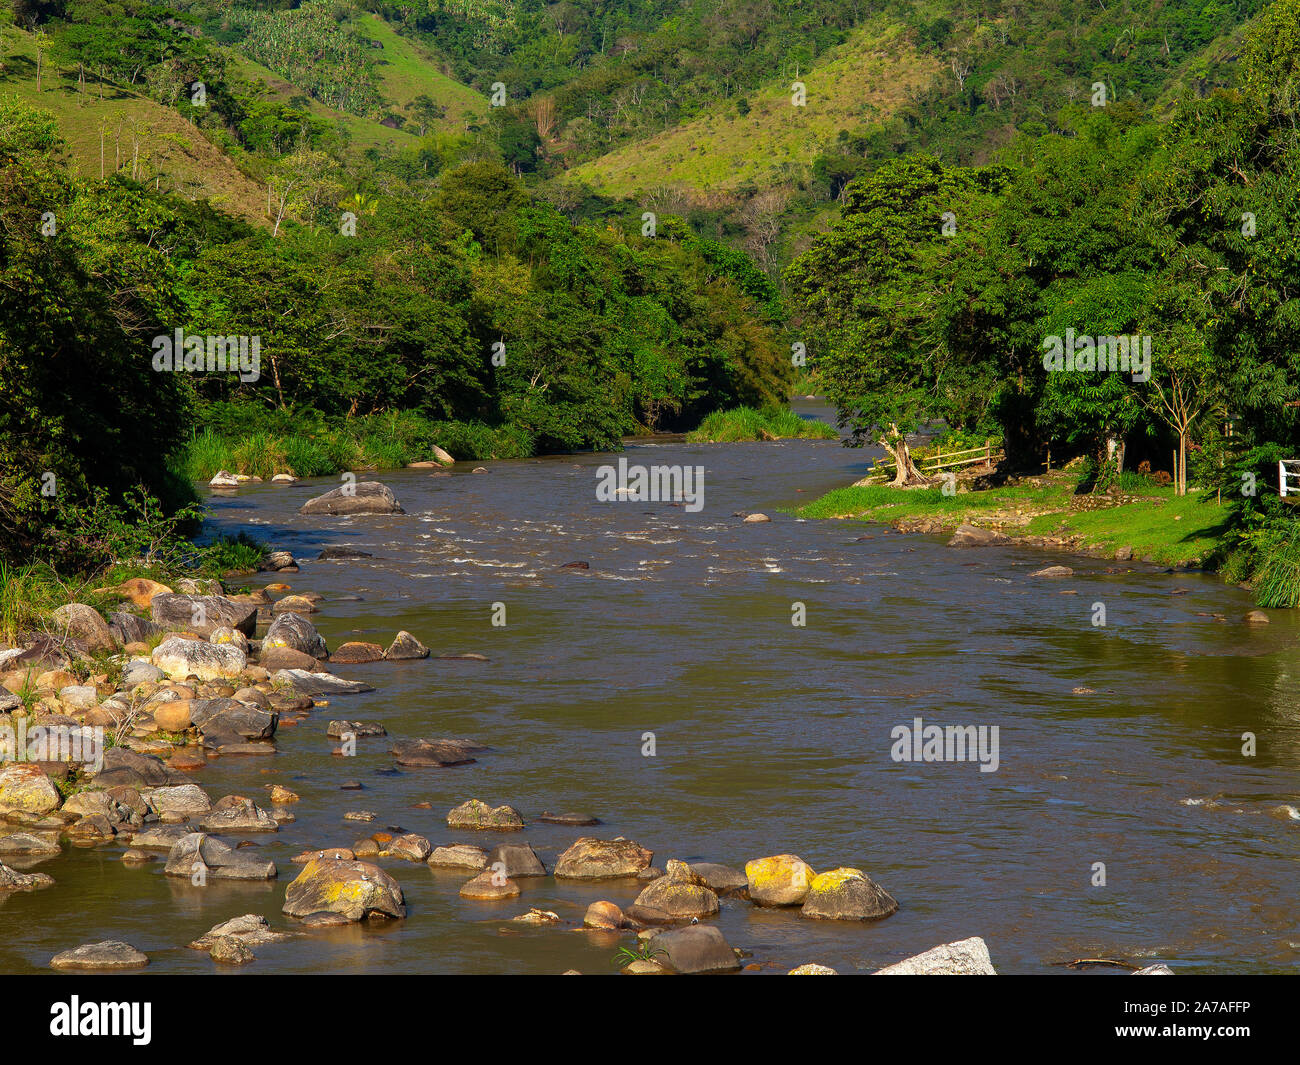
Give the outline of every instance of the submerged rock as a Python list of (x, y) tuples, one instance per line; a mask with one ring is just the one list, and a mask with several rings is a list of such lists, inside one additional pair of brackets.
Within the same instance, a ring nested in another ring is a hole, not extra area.
[(463, 869), (479, 871), (487, 867), (487, 853), (484, 849), (463, 844), (435, 848), (427, 859), (427, 864), (433, 867)]
[[(399, 765), (418, 767), (440, 767), (470, 764), (476, 761), (469, 753), (469, 748), (463, 743), (452, 740), (435, 740), (412, 739), (397, 741), (392, 748), (392, 754)], [(522, 827), (522, 820), (518, 826), (504, 825), (454, 825), (451, 827)], [(466, 818), (472, 814), (467, 808), (477, 799), (460, 807)]]
[(982, 528), (967, 524), (961, 524), (948, 542), (948, 546), (962, 548), (994, 545), (1008, 542), (1008, 537), (994, 530)]
[(507, 805), (502, 805), (494, 808), (479, 800), (471, 799), (448, 812), (446, 820), (449, 828), (502, 831), (520, 830), (525, 826), (522, 817), (515, 809)]
[(50, 967), (57, 970), (121, 970), (141, 968), (149, 964), (148, 956), (123, 941), (102, 941), (95, 943), (85, 944), (54, 956), (49, 963)]

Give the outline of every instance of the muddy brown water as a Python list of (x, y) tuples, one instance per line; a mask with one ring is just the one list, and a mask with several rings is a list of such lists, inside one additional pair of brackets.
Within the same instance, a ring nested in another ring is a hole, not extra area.
[[(305, 563), (287, 582), (327, 598), (313, 619), (333, 647), (349, 637), (383, 643), (407, 628), (441, 654), (479, 652), (490, 662), (436, 660), (338, 668), (377, 690), (339, 698), (279, 735), (276, 756), (217, 759), (194, 777), (213, 797), (241, 792), (261, 802), (271, 781), (298, 791), (297, 820), (274, 835), (249, 837), (281, 870), (274, 883), (199, 887), (120, 862), (121, 845), (72, 850), (40, 864), (57, 886), (0, 900), (0, 972), (43, 972), (53, 953), (93, 939), (122, 938), (152, 955), (151, 972), (211, 972), (220, 967), (183, 945), (218, 922), (251, 911), (279, 926), (291, 855), (397, 826), (440, 843), (528, 840), (548, 864), (579, 835), (627, 836), (667, 858), (733, 864), (768, 854), (796, 852), (817, 869), (862, 867), (899, 899), (901, 911), (878, 924), (822, 922), (726, 900), (717, 924), (766, 973), (816, 961), (846, 972), (869, 970), (950, 940), (982, 935), (1002, 973), (1055, 973), (1075, 957), (1164, 960), (1181, 972), (1291, 972), (1300, 960), (1295, 889), (1300, 824), (1277, 808), (1300, 803), (1300, 630), (1280, 611), (1266, 628), (1240, 624), (1250, 598), (1211, 575), (1105, 571), (1107, 564), (1010, 546), (958, 552), (931, 538), (856, 523), (800, 521), (780, 512), (857, 477), (863, 456), (826, 441), (704, 446), (644, 441), (626, 449), (628, 463), (704, 465), (705, 508), (595, 500), (597, 468), (616, 456), (584, 455), (458, 466), (449, 476), (416, 469), (385, 474), (406, 515), (341, 519), (298, 516), (297, 506), (338, 481), (254, 487), (212, 499), (211, 532), (246, 528), (309, 561), (329, 544), (359, 547), (373, 559)], [(522, 880), (523, 896), (503, 903), (469, 902), (456, 894), (465, 875), (385, 860), (407, 895), (407, 921), (320, 932), (258, 950), (249, 972), (607, 973), (623, 937), (510, 925), (507, 919), (535, 905), (576, 923), (594, 899), (631, 903), (636, 885)], [(468, 767), (394, 772), (389, 740), (361, 739), (356, 759), (334, 758), (325, 727), (337, 717), (382, 721), (392, 737), (472, 736), (493, 748)], [(895, 763), (891, 730), (919, 716), (926, 724), (999, 726), (1000, 768), (987, 774), (972, 762)], [(444, 813), (469, 797), (516, 806), (530, 823), (521, 834), (450, 832)], [(541, 812), (588, 811), (604, 822), (594, 830), (537, 824)], [(1076, 567), (1073, 580), (1031, 581), (1032, 570), (1056, 561)], [(342, 818), (360, 808), (380, 815), (367, 827)], [(766, 511), (771, 524), (743, 524), (737, 511)], [(1107, 627), (1091, 625), (1093, 603), (1107, 604)], [(1243, 732), (1258, 736), (1256, 757), (1241, 755)], [(795, 602), (806, 604), (806, 628), (790, 624)], [(492, 626), (493, 603), (505, 603), (506, 626)], [(643, 733), (654, 732), (657, 755), (643, 757)], [(1105, 863), (1106, 887), (1092, 886), (1097, 862)]]

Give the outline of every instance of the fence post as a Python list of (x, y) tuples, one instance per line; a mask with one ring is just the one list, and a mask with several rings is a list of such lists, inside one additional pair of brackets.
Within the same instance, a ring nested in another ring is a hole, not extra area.
[(1280, 498), (1285, 498), (1287, 495), (1286, 472), (1284, 459), (1278, 461)]

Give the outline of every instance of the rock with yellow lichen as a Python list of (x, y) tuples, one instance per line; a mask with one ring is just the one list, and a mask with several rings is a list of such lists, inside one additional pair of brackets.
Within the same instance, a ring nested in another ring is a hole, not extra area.
[(875, 920), (889, 916), (898, 910), (898, 902), (861, 870), (850, 868), (840, 868), (814, 876), (802, 909), (803, 917), (833, 920)]
[(753, 860), (746, 863), (745, 870), (751, 900), (761, 906), (795, 906), (803, 904), (808, 894), (811, 883), (816, 874), (811, 867), (796, 855), (785, 854)]
[(699, 917), (716, 915), (719, 911), (718, 896), (706, 885), (702, 877), (692, 872), (686, 863), (671, 859), (667, 864), (665, 875), (654, 880), (642, 891), (629, 911), (629, 915), (647, 923), (665, 923)]
[(367, 862), (321, 858), (309, 862), (295, 880), (288, 886), (283, 911), (287, 916), (303, 918), (320, 913), (338, 914), (351, 922), (373, 917), (404, 918), (406, 914), (403, 892), (399, 884), (378, 867)]

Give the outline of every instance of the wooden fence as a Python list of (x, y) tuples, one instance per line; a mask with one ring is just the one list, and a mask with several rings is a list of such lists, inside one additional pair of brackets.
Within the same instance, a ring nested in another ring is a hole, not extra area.
[[(922, 474), (933, 475), (945, 469), (978, 464), (992, 465), (1006, 457), (1002, 449), (993, 450), (990, 440), (986, 440), (986, 444), (980, 447), (965, 449), (944, 454), (937, 448), (934, 455), (921, 460), (916, 465)], [(892, 468), (896, 466), (895, 459), (878, 459), (875, 464), (875, 468)], [(1295, 490), (1300, 493), (1300, 484)]]

